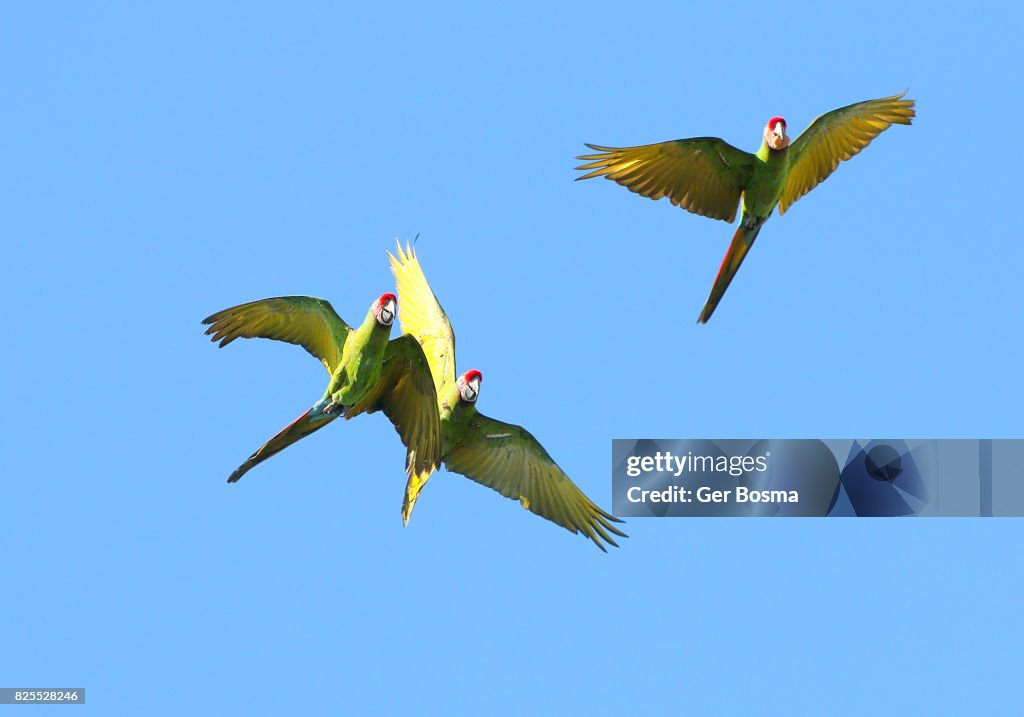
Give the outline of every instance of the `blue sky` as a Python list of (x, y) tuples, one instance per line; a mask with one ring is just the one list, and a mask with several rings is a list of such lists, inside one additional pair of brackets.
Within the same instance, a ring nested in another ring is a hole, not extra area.
[[(418, 234), (418, 254), (458, 336), (459, 366), (484, 371), (481, 411), (528, 427), (589, 496), (609, 507), (612, 437), (1021, 437), (1021, 244), (1012, 214), (1022, 167), (1019, 11), (936, 5), (645, 3), (603, 9), (584, 2), (528, 11), (507, 3), (413, 9), (401, 4), (229, 8), (182, 2), (156, 11), (133, 4), (23, 4), (0, 11), (2, 293), (7, 337), (0, 374), (4, 399), (0, 548), (3, 686), (86, 686), (93, 714), (585, 714), (959, 712), (1010, 707), (1023, 628), (1019, 610), (1019, 520), (630, 520), (622, 548), (607, 554), (460, 476), (441, 472), (428, 486), (407, 529), (400, 524), (403, 450), (381, 415), (334, 424), (227, 486), (226, 475), (258, 445), (321, 396), (324, 372), (298, 348), (254, 340), (215, 350), (198, 321), (219, 308), (270, 295), (324, 296), (352, 323), (393, 283), (384, 251)], [(914, 127), (895, 127), (764, 230), (709, 325), (694, 324), (733, 228), (637, 197), (607, 181), (572, 182), (583, 141), (621, 146), (710, 134), (754, 151), (765, 120), (780, 113), (794, 135), (824, 110), (908, 88), (918, 103)]]

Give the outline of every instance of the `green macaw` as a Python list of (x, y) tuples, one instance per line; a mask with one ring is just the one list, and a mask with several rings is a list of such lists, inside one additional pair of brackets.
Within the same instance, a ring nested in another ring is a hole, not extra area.
[[(628, 537), (613, 525), (623, 522), (599, 508), (571, 481), (536, 439), (525, 428), (486, 417), (475, 408), (483, 376), (479, 370), (471, 370), (456, 376), (455, 339), (448, 319), (429, 286), (413, 250), (398, 246), (398, 258), (388, 253), (403, 307), (402, 322), (403, 333), (414, 337), (422, 346), (430, 365), (439, 404), (442, 434), (441, 459), (449, 469), (497, 491), (506, 497), (519, 500), (523, 507), (575, 533), (581, 533), (606, 552), (602, 541), (617, 547), (609, 532), (622, 537)], [(408, 482), (402, 518), (407, 522), (420, 492), (429, 476), (421, 476), (421, 480)]]
[(604, 176), (645, 197), (657, 200), (665, 196), (675, 205), (699, 215), (732, 222), (741, 198), (743, 214), (698, 322), (707, 323), (763, 225), (777, 205), (782, 216), (792, 204), (831, 174), (841, 161), (853, 157), (893, 123), (910, 125), (915, 113), (913, 100), (904, 100), (905, 91), (899, 95), (856, 103), (819, 115), (791, 145), (786, 132), (786, 121), (781, 117), (772, 117), (764, 128), (762, 145), (756, 154), (747, 153), (716, 137), (691, 138), (635, 147), (617, 148), (586, 144), (599, 153), (576, 157), (587, 162), (576, 169), (589, 172), (576, 180)]
[(410, 483), (421, 481), (439, 466), (441, 438), (437, 398), (428, 363), (421, 347), (412, 337), (405, 336), (388, 341), (397, 310), (397, 296), (386, 292), (373, 303), (360, 327), (355, 329), (344, 323), (327, 300), (302, 296), (276, 297), (247, 303), (217, 312), (201, 322), (210, 327), (204, 332), (222, 347), (239, 338), (267, 338), (299, 345), (322, 362), (331, 377), (323, 397), (307, 411), (260, 447), (229, 476), (228, 483), (236, 482), (251, 468), (341, 416), (350, 419), (364, 412), (383, 411), (394, 425), (407, 451), (406, 469)]

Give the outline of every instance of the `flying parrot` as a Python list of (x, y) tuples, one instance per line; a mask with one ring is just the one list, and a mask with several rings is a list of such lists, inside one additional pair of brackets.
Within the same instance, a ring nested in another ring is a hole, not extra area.
[[(439, 404), (442, 434), (441, 459), (449, 469), (497, 491), (506, 497), (519, 500), (524, 508), (575, 533), (581, 533), (606, 552), (603, 542), (618, 547), (608, 533), (628, 537), (611, 523), (622, 522), (594, 504), (566, 475), (537, 440), (522, 427), (487, 417), (475, 408), (482, 381), (482, 372), (473, 369), (457, 376), (455, 358), (455, 339), (448, 319), (428, 284), (414, 252), (408, 245), (404, 251), (399, 244), (397, 258), (388, 253), (403, 307), (402, 322), (403, 332), (414, 337), (422, 346), (430, 365)], [(428, 475), (421, 480), (408, 483), (402, 518), (407, 522)]]
[(326, 300), (302, 296), (275, 297), (247, 303), (217, 312), (201, 322), (210, 327), (204, 332), (222, 347), (239, 338), (267, 338), (299, 345), (322, 362), (330, 377), (325, 394), (312, 407), (261, 446), (230, 475), (228, 483), (236, 482), (250, 469), (340, 416), (350, 419), (362, 413), (384, 412), (394, 425), (407, 451), (406, 469), (410, 484), (422, 480), (439, 466), (441, 439), (437, 398), (428, 362), (419, 344), (413, 337), (405, 336), (388, 341), (397, 310), (397, 296), (386, 292), (373, 302), (362, 324), (356, 330), (345, 323)]
[(792, 144), (786, 132), (787, 122), (781, 117), (772, 117), (764, 127), (762, 144), (756, 154), (747, 153), (716, 137), (691, 138), (635, 147), (617, 148), (586, 144), (598, 153), (576, 157), (587, 162), (576, 169), (589, 172), (576, 180), (604, 176), (645, 197), (656, 200), (664, 197), (689, 212), (732, 223), (742, 199), (742, 216), (697, 323), (707, 323), (758, 234), (776, 206), (782, 216), (791, 205), (830, 175), (841, 162), (854, 156), (892, 124), (910, 125), (915, 113), (913, 100), (904, 100), (905, 91), (899, 95), (852, 104), (820, 115)]

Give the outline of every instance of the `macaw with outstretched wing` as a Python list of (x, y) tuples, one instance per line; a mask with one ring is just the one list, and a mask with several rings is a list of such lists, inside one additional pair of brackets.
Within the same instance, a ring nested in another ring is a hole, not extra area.
[(220, 311), (203, 320), (212, 341), (223, 347), (238, 338), (266, 338), (298, 345), (322, 362), (331, 377), (325, 393), (311, 408), (260, 447), (230, 475), (228, 482), (236, 482), (250, 469), (340, 416), (350, 419), (362, 413), (381, 411), (391, 420), (407, 450), (407, 473), (410, 484), (417, 484), (439, 466), (441, 438), (437, 398), (429, 364), (418, 342), (407, 335), (388, 341), (397, 310), (397, 296), (386, 292), (372, 304), (362, 324), (355, 329), (346, 324), (326, 300), (304, 296), (275, 297), (251, 302)]
[[(442, 434), (441, 459), (446, 467), (521, 503), (528, 510), (575, 533), (581, 533), (605, 551), (604, 543), (618, 546), (609, 534), (627, 536), (612, 524), (623, 522), (597, 506), (573, 483), (536, 439), (522, 427), (485, 416), (476, 409), (483, 375), (476, 369), (457, 375), (455, 357), (455, 339), (448, 319), (427, 282), (414, 251), (407, 246), (405, 250), (399, 245), (396, 256), (389, 255), (402, 307), (402, 330), (420, 343), (430, 365), (438, 400)], [(403, 520), (407, 523), (428, 475), (418, 484), (410, 480), (403, 509)]]
[(790, 206), (831, 174), (842, 161), (852, 158), (892, 124), (910, 125), (915, 116), (914, 101), (903, 99), (904, 94), (856, 103), (822, 114), (791, 144), (786, 131), (786, 121), (781, 117), (772, 117), (764, 128), (762, 145), (755, 155), (741, 150), (716, 137), (698, 137), (635, 147), (617, 148), (587, 144), (598, 153), (576, 157), (587, 162), (576, 169), (588, 172), (576, 180), (603, 176), (655, 201), (666, 196), (673, 204), (696, 214), (732, 223), (742, 200), (741, 219), (697, 323), (707, 323), (762, 227), (777, 205), (781, 216)]

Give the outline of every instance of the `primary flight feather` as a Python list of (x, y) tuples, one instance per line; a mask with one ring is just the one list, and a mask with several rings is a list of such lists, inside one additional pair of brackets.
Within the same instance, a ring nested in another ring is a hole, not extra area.
[(910, 125), (915, 116), (914, 101), (905, 99), (904, 94), (852, 104), (821, 115), (791, 144), (783, 117), (772, 117), (764, 128), (761, 148), (753, 155), (714, 137), (691, 138), (635, 147), (615, 148), (588, 144), (596, 153), (576, 157), (587, 162), (576, 168), (587, 173), (576, 180), (602, 176), (650, 199), (668, 198), (671, 203), (696, 214), (732, 223), (741, 205), (740, 221), (698, 322), (707, 323), (765, 222), (777, 205), (780, 214), (831, 174), (841, 162), (854, 156), (892, 124)]
[(236, 482), (250, 469), (340, 416), (350, 419), (362, 413), (381, 411), (391, 420), (407, 450), (406, 470), (410, 482), (415, 483), (418, 476), (427, 475), (439, 466), (441, 439), (437, 398), (429, 365), (418, 342), (407, 335), (388, 341), (397, 310), (397, 296), (386, 292), (372, 304), (361, 326), (353, 328), (346, 324), (326, 300), (303, 296), (275, 297), (247, 303), (218, 312), (203, 320), (209, 336), (222, 347), (239, 338), (268, 338), (301, 346), (324, 365), (331, 379), (322, 397), (307, 411), (260, 447), (230, 475), (227, 482)]
[[(441, 459), (449, 470), (463, 475), (521, 503), (525, 508), (575, 533), (581, 533), (605, 551), (604, 543), (618, 546), (609, 534), (627, 536), (612, 524), (622, 522), (598, 507), (571, 481), (538, 441), (525, 428), (487, 417), (476, 409), (483, 375), (474, 369), (457, 376), (455, 358), (455, 339), (448, 319), (428, 284), (413, 249), (398, 246), (397, 256), (389, 255), (403, 309), (402, 330), (420, 343), (430, 366), (439, 404), (442, 438)], [(429, 473), (416, 482), (410, 481), (403, 510), (403, 519), (407, 522)]]

